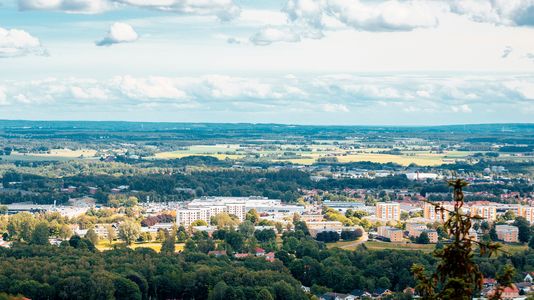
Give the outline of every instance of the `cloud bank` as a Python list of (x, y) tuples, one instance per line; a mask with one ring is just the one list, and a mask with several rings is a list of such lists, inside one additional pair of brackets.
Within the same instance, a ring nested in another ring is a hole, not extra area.
[(90, 14), (100, 13), (114, 9), (118, 9), (122, 7), (133, 7), (181, 14), (202, 15), (216, 15), (220, 20), (227, 21), (236, 18), (240, 13), (240, 7), (231, 0), (200, 0), (196, 1), (186, 0), (18, 0), (18, 5), (20, 10), (40, 10), (57, 11), (69, 13)]
[(23, 30), (15, 29), (5, 29), (0, 26), (0, 58), (25, 56), (30, 54), (37, 55), (47, 55), (47, 51), (41, 44), (38, 38), (35, 37)]

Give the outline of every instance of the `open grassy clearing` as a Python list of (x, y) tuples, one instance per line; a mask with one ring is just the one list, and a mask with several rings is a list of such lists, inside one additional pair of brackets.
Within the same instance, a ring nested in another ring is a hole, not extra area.
[[(161, 243), (159, 242), (148, 242), (144, 243), (135, 243), (129, 246), (131, 249), (144, 248), (148, 248), (152, 249), (157, 252), (160, 252), (161, 248)], [(117, 246), (124, 245), (124, 243), (118, 241), (114, 241), (111, 246), (108, 241), (103, 241), (101, 240), (96, 246), (96, 248), (100, 251), (110, 250), (113, 249), (113, 246)], [(185, 244), (181, 243), (179, 243), (175, 245), (175, 250), (176, 252), (181, 251), (184, 249)]]

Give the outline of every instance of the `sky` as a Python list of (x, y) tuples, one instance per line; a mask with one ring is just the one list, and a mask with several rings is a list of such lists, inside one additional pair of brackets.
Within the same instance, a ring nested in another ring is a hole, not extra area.
[(421, 125), (534, 122), (534, 0), (464, 0), (460, 1), (340, 0), (0, 0), (0, 119), (59, 120), (113, 120), (142, 121), (373, 125)]

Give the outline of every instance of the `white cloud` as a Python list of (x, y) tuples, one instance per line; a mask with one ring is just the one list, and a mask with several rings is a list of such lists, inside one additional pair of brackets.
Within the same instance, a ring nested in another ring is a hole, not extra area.
[(140, 8), (146, 8), (163, 11), (184, 14), (207, 15), (216, 15), (220, 20), (225, 21), (231, 20), (239, 16), (241, 9), (231, 0), (197, 0), (193, 1), (189, 0), (115, 0), (117, 2)]
[(101, 40), (96, 42), (96, 46), (110, 46), (114, 44), (123, 43), (127, 43), (136, 41), (139, 37), (136, 31), (129, 24), (117, 22), (110, 26), (109, 30), (106, 36)]
[(0, 58), (5, 57), (12, 57), (23, 56), (31, 54), (38, 55), (47, 55), (47, 51), (41, 44), (38, 38), (35, 37), (23, 30), (13, 29), (5, 29), (0, 27)]
[(113, 6), (110, 2), (106, 0), (18, 0), (19, 9), (24, 10), (40, 10), (59, 11), (63, 11), (69, 13), (78, 13), (89, 14), (100, 13), (108, 10)]
[(7, 100), (7, 96), (5, 92), (5, 90), (1, 85), (0, 88), (0, 106), (9, 105), (9, 102)]
[[(396, 122), (406, 116), (405, 123), (413, 122), (412, 114), (418, 112), (426, 114), (421, 122), (433, 123), (446, 116), (453, 118), (469, 118), (468, 122), (484, 122), (486, 116), (492, 111), (504, 117), (498, 121), (509, 121), (520, 112), (534, 110), (534, 77), (530, 75), (423, 75), (394, 75), (390, 76), (347, 74), (319, 75), (293, 75), (281, 76), (263, 77), (240, 77), (224, 75), (208, 75), (181, 77), (167, 77), (159, 76), (147, 77), (119, 76), (106, 80), (79, 78), (47, 78), (39, 80), (0, 80), (0, 104), (10, 108), (38, 112), (42, 110), (67, 111), (85, 111), (89, 114), (93, 111), (136, 111), (142, 116), (145, 109), (164, 114), (177, 110), (202, 112), (202, 115), (247, 112), (287, 115), (291, 113), (313, 114), (313, 120), (323, 120), (320, 116), (335, 117), (333, 124), (342, 119), (350, 121), (348, 117), (353, 115), (360, 120), (364, 117), (376, 123)], [(293, 122), (291, 117), (284, 122)]]
[(322, 110), (326, 112), (347, 112), (351, 111), (347, 108), (347, 106), (343, 104), (327, 103), (326, 103), (321, 105)]
[(116, 86), (121, 93), (126, 96), (133, 99), (185, 99), (187, 96), (185, 92), (176, 87), (174, 81), (170, 78), (160, 77), (136, 78), (129, 76), (120, 76), (114, 78), (112, 84)]
[(268, 26), (263, 28), (253, 35), (250, 39), (253, 44), (263, 46), (278, 42), (296, 42), (300, 41), (300, 35), (295, 32), (291, 29), (286, 27), (276, 27)]
[(506, 46), (503, 51), (501, 55), (501, 58), (505, 58), (509, 56), (513, 50), (513, 48), (509, 46)]
[(77, 86), (73, 86), (69, 88), (72, 95), (72, 96), (78, 99), (97, 100), (106, 100), (110, 98), (109, 94), (107, 93), (109, 92), (104, 89), (99, 87), (89, 87), (85, 88)]
[(450, 2), (450, 8), (453, 13), (464, 15), (474, 21), (492, 23), (500, 25), (519, 26), (534, 26), (534, 0), (455, 0)]
[(189, 0), (18, 0), (18, 5), (21, 10), (42, 10), (61, 11), (69, 13), (75, 13), (90, 14), (99, 13), (123, 6), (129, 6), (182, 14), (203, 15), (216, 15), (219, 19), (224, 21), (233, 19), (239, 15), (241, 9), (231, 0), (197, 0), (193, 1)]
[(468, 113), (472, 112), (472, 109), (466, 104), (461, 104), (463, 105), (455, 106), (451, 106), (451, 110), (454, 112)]
[(435, 7), (420, 1), (399, 1), (395, 0), (381, 1), (363, 1), (357, 0), (353, 1), (333, 0), (289, 0), (284, 8), (285, 11), (292, 22), (299, 25), (305, 25), (320, 31), (326, 28), (327, 18), (332, 17), (345, 25), (358, 30), (367, 31), (409, 31), (419, 28), (437, 27), (438, 21), (435, 15)]

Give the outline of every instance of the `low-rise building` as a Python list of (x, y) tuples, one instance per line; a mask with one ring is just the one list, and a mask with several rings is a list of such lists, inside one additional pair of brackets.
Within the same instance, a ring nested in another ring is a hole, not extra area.
[(436, 230), (428, 229), (426, 225), (424, 224), (411, 223), (407, 223), (406, 226), (406, 230), (407, 230), (410, 237), (413, 237), (418, 238), (424, 231), (427, 235), (430, 243), (437, 243), (438, 241), (438, 234)]
[(315, 238), (319, 232), (330, 231), (334, 231), (340, 234), (343, 228), (343, 224), (341, 222), (337, 221), (323, 221), (321, 222), (306, 222), (309, 231), (311, 236)]
[(519, 232), (518, 227), (509, 225), (496, 225), (495, 228), (497, 235), (499, 240), (501, 240), (505, 242), (514, 243), (518, 242), (518, 234)]
[(388, 226), (381, 226), (377, 228), (377, 232), (379, 236), (389, 239), (389, 241), (394, 242), (402, 242), (404, 239), (403, 235), (403, 231), (400, 229)]

